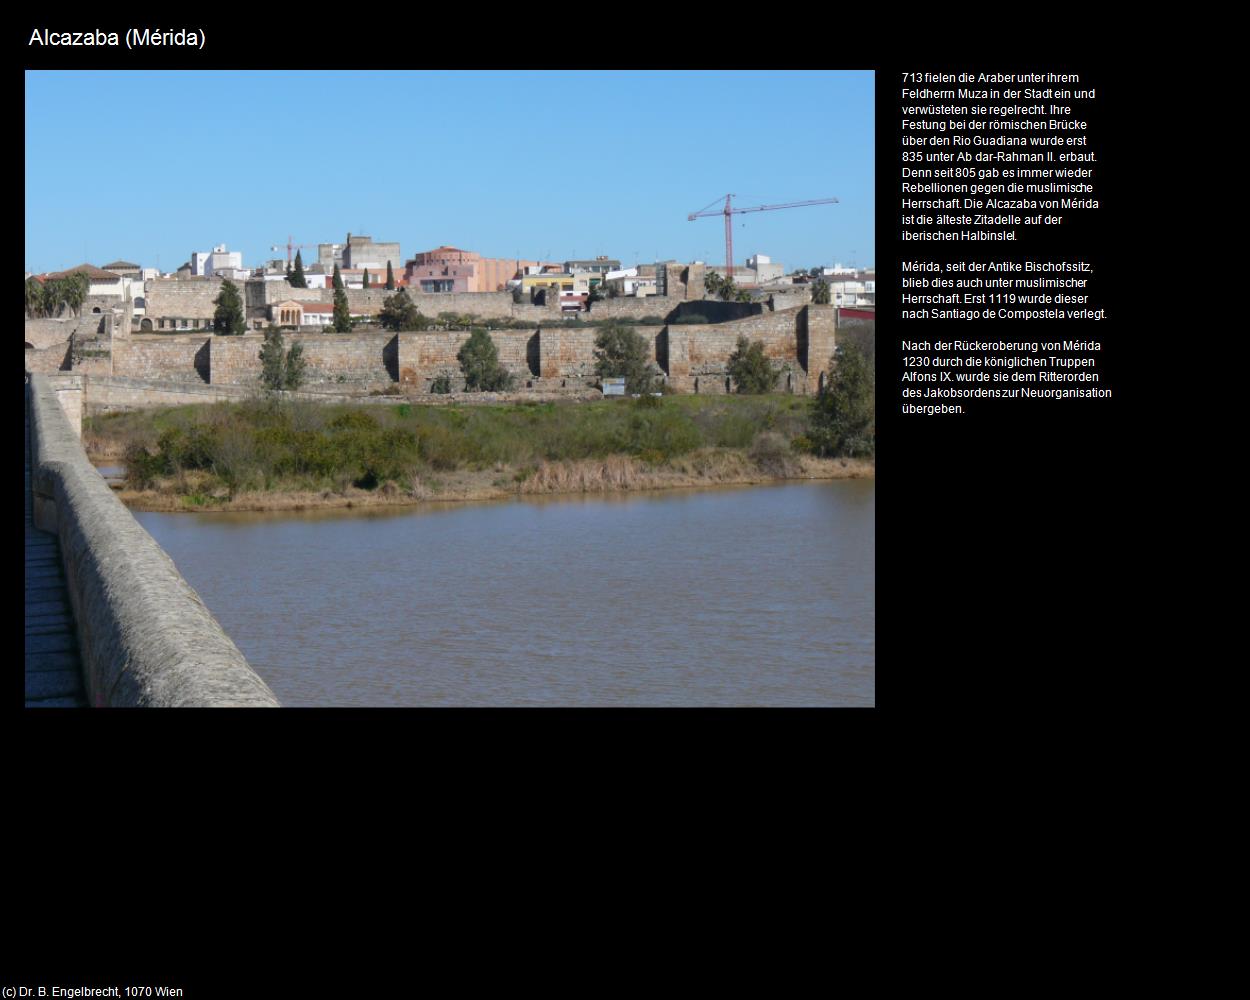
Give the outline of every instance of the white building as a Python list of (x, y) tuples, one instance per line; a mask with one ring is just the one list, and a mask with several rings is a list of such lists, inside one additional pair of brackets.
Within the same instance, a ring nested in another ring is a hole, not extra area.
[(605, 289), (615, 289), (617, 295), (625, 296), (644, 297), (656, 294), (656, 279), (654, 275), (640, 276), (637, 267), (631, 267), (607, 272), (604, 276)]
[(225, 244), (215, 246), (210, 252), (193, 252), (191, 256), (191, 271), (194, 276), (214, 276), (221, 270), (243, 270), (242, 252), (228, 252)]
[(784, 268), (782, 264), (772, 262), (771, 257), (759, 253), (746, 259), (747, 267), (755, 272), (757, 283), (764, 284), (782, 278), (784, 274)]
[(830, 303), (835, 306), (849, 308), (864, 306), (875, 306), (875, 279), (853, 274), (832, 275), (823, 278), (830, 286)]

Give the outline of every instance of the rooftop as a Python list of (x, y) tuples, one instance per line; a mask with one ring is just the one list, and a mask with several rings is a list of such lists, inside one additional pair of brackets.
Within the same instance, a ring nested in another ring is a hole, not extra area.
[(121, 276), (113, 272), (95, 266), (89, 263), (84, 263), (60, 272), (49, 273), (44, 277), (51, 278), (61, 278), (77, 272), (87, 273), (88, 277), (105, 281), (119, 280)]

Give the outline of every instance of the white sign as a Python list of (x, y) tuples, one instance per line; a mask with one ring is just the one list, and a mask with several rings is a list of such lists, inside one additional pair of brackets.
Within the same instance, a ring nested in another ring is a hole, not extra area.
[(626, 380), (623, 378), (604, 378), (602, 381), (602, 391), (605, 396), (612, 395), (618, 395), (623, 396), (625, 393), (625, 384)]

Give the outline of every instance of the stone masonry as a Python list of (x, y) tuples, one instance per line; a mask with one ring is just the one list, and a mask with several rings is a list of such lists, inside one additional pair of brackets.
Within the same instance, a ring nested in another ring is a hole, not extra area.
[[(760, 342), (779, 373), (779, 389), (807, 394), (819, 390), (835, 349), (835, 308), (810, 304), (778, 311), (763, 310), (759, 303), (665, 302), (643, 299), (631, 304), (632, 310), (668, 306), (679, 317), (691, 308), (733, 306), (726, 314), (741, 317), (721, 322), (640, 325), (621, 319), (647, 341), (649, 358), (678, 392), (727, 391), (726, 365), (740, 337)], [(66, 371), (152, 381), (253, 388), (259, 386), (262, 333), (232, 337), (202, 334), (123, 333), (119, 327), (103, 345), (111, 348), (111, 357), (74, 358), (66, 342), (26, 350), (28, 371)], [(424, 392), (438, 375), (460, 376), (456, 353), (470, 334), (468, 330), (436, 330), (395, 334), (377, 329), (349, 333), (287, 333), (286, 344), (302, 344), (309, 389), (366, 392), (401, 385)], [(517, 306), (506, 293), (467, 294), (463, 296), (422, 296), (448, 306), (461, 297), (474, 303), (478, 316), (486, 299), (510, 310), (534, 309), (543, 314), (532, 327), (491, 331), (502, 364), (516, 376), (520, 387), (541, 390), (582, 389), (593, 382), (596, 327), (569, 325), (539, 307)], [(62, 323), (48, 330), (49, 341), (77, 329), (77, 324)], [(595, 304), (611, 314), (611, 302)]]

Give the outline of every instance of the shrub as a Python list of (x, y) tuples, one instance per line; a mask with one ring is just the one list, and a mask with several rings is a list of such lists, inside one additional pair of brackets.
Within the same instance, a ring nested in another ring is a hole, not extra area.
[(771, 431), (760, 434), (749, 449), (749, 456), (761, 470), (771, 475), (782, 477), (790, 476), (799, 466), (789, 445), (782, 435)]
[(515, 379), (498, 361), (497, 348), (488, 333), (483, 328), (475, 328), (468, 339), (460, 348), (457, 357), (466, 381), (466, 388), (470, 390), (493, 391), (507, 391), (514, 387)]
[(125, 477), (126, 484), (130, 489), (145, 490), (151, 488), (158, 476), (167, 474), (168, 468), (163, 456), (150, 454), (145, 446), (137, 442), (132, 442), (124, 451)]
[(396, 294), (385, 298), (378, 319), (384, 328), (394, 331), (410, 331), (427, 329), (429, 320), (421, 314), (408, 295), (406, 289), (400, 289)]
[(648, 359), (648, 347), (644, 338), (631, 329), (618, 323), (614, 323), (604, 327), (595, 338), (595, 374), (601, 378), (625, 378), (627, 393), (650, 393), (653, 389), (656, 377), (660, 373)]
[(445, 373), (441, 373), (432, 380), (429, 391), (436, 394), (450, 394), (452, 390), (452, 383), (449, 375)]
[(739, 336), (735, 350), (728, 359), (727, 370), (739, 393), (750, 394), (761, 394), (771, 391), (776, 381), (776, 373), (764, 353), (763, 343), (759, 341), (748, 342), (746, 336)]
[(809, 436), (819, 454), (832, 456), (870, 457), (875, 454), (875, 369), (873, 357), (853, 344), (843, 344), (831, 360), (831, 373), (825, 386), (814, 401)]
[(269, 390), (296, 389), (302, 385), (306, 376), (306, 365), (303, 355), (302, 345), (295, 343), (288, 352), (284, 350), (284, 340), (280, 330), (272, 325), (265, 332), (264, 341), (259, 356), (262, 364), (261, 383)]

